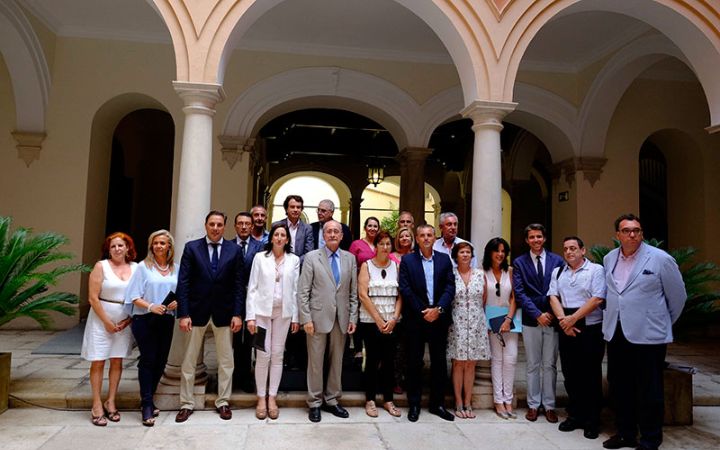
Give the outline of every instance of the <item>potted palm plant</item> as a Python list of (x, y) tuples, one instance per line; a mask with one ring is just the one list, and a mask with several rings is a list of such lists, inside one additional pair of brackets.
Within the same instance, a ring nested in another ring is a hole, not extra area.
[[(71, 254), (59, 251), (59, 247), (64, 245), (69, 241), (65, 236), (51, 232), (33, 234), (31, 230), (22, 227), (11, 230), (11, 217), (0, 217), (0, 327), (17, 318), (28, 317), (36, 321), (42, 329), (50, 329), (53, 320), (48, 312), (53, 311), (66, 315), (74, 315), (79, 298), (76, 294), (61, 292), (48, 292), (49, 287), (57, 284), (60, 277), (66, 274), (78, 271), (89, 271), (88, 267), (82, 264), (62, 264), (72, 258)], [(7, 409), (9, 388), (11, 354), (7, 353), (0, 353), (0, 414)]]

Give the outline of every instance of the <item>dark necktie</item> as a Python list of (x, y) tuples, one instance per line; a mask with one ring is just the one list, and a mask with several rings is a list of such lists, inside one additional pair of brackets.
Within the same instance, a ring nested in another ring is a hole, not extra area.
[(540, 285), (543, 286), (544, 284), (544, 273), (540, 255), (538, 255), (537, 257), (536, 255), (537, 263), (537, 268), (538, 278), (540, 282)]
[(331, 266), (336, 285), (339, 285), (340, 281), (340, 271), (338, 263), (338, 257), (337, 253), (333, 253), (331, 256), (331, 260), (332, 260)]
[(219, 258), (218, 249), (219, 244), (217, 243), (212, 243), (210, 244), (213, 248), (211, 260), (211, 268), (213, 272), (217, 272)]
[(241, 246), (242, 258), (244, 259), (246, 255), (246, 251), (247, 241), (241, 241)]

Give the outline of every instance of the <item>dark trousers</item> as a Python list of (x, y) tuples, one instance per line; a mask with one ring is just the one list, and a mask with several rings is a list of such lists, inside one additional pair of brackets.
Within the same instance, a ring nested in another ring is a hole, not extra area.
[(634, 344), (627, 341), (618, 322), (613, 338), (608, 344), (608, 382), (615, 409), (618, 434), (629, 439), (635, 439), (639, 427), (640, 435), (640, 443), (649, 447), (658, 447), (662, 442), (662, 429), (664, 413), (664, 393), (663, 388), (664, 364), (667, 344)]
[(420, 406), (422, 389), (422, 376), (423, 360), (426, 341), (429, 345), (431, 368), (430, 408), (444, 406), (444, 395), (447, 384), (447, 361), (446, 357), (447, 337), (449, 324), (444, 320), (437, 320), (431, 323), (418, 319), (413, 318), (404, 322), (407, 326), (405, 330), (407, 370), (406, 382), (408, 402), (410, 406)]
[(241, 386), (245, 391), (252, 390), (253, 382), (254, 378), (251, 374), (252, 336), (244, 325), (240, 333), (233, 333), (233, 356), (234, 362), (233, 381), (233, 385)]
[(393, 398), (394, 376), (394, 365), (396, 342), (395, 334), (384, 334), (380, 332), (375, 323), (361, 323), (358, 324), (358, 331), (361, 331), (362, 340), (365, 347), (365, 368), (363, 378), (366, 395), (366, 401), (375, 400), (379, 388), (383, 396), (385, 402), (391, 402)]
[(174, 315), (160, 315), (149, 313), (147, 314), (133, 316), (131, 328), (139, 349), (138, 378), (140, 387), (141, 403), (142, 407), (153, 406), (153, 396), (166, 365), (172, 340), (174, 323)]
[(567, 409), (569, 417), (578, 420), (587, 428), (599, 428), (603, 397), (602, 388), (602, 362), (605, 350), (605, 343), (602, 332), (602, 324), (588, 325), (578, 334), (574, 337), (568, 336), (563, 332), (559, 332), (559, 352), (564, 380), (564, 385), (568, 394), (569, 405)]

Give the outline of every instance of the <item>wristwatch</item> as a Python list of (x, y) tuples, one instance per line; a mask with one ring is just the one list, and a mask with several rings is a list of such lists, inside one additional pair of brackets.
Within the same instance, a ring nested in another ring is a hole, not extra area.
[(437, 307), (439, 313), (442, 314), (445, 312), (444, 308), (440, 306)]

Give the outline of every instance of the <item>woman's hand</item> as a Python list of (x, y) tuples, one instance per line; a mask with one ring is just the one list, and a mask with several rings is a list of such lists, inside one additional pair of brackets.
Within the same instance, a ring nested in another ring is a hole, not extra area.
[(132, 320), (132, 319), (129, 315), (128, 317), (118, 322), (117, 327), (120, 329), (117, 331), (121, 331), (131, 324)]
[(171, 311), (176, 310), (178, 306), (177, 301), (173, 301), (168, 305), (166, 309), (167, 311)]
[(108, 321), (109, 322), (104, 322), (104, 327), (106, 331), (107, 332), (112, 334), (113, 333), (120, 331), (119, 326), (116, 324), (112, 322)]
[(291, 333), (294, 334), (298, 332), (300, 328), (300, 324), (297, 322), (293, 322), (291, 325)]
[(392, 318), (391, 319), (386, 322), (385, 321), (385, 326), (383, 332), (383, 333), (387, 334), (391, 334), (393, 331), (397, 322), (396, 323), (396, 319)]
[(505, 332), (509, 332), (511, 328), (511, 321), (506, 319), (501, 326), (499, 331), (502, 333)]
[(152, 313), (159, 315), (161, 315), (165, 314), (166, 308), (167, 307), (161, 304), (152, 304), (152, 305), (149, 310)]
[(254, 335), (256, 332), (256, 321), (254, 320), (247, 320), (246, 323), (247, 329), (250, 334)]

